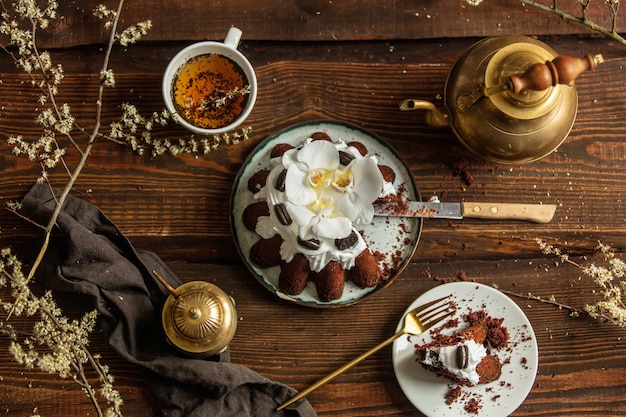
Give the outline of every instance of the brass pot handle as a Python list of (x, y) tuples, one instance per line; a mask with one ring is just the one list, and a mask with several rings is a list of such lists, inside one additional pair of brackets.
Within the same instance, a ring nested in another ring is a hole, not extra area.
[(594, 70), (599, 64), (603, 62), (603, 56), (599, 54), (594, 56), (587, 54), (586, 56), (577, 58), (568, 56), (559, 56), (552, 60), (544, 63), (537, 63), (533, 64), (521, 75), (513, 75), (505, 82), (501, 84), (488, 87), (483, 86), (470, 93), (460, 95), (456, 98), (455, 103), (460, 112), (464, 112), (474, 105), (480, 98), (493, 96), (504, 92), (505, 91), (510, 91), (516, 94), (526, 89), (540, 91), (559, 84), (570, 84), (583, 72), (589, 70)]
[(514, 93), (518, 93), (525, 89), (541, 91), (558, 84), (569, 84), (575, 80), (582, 72), (594, 69), (603, 62), (603, 56), (599, 54), (594, 56), (588, 54), (583, 57), (559, 56), (552, 60), (545, 63), (537, 63), (532, 65), (520, 76), (512, 75), (509, 80), (510, 90)]

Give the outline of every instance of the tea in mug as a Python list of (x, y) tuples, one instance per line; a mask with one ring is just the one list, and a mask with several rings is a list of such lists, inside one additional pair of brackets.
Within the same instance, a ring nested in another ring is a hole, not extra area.
[(174, 106), (178, 114), (188, 122), (200, 128), (215, 129), (224, 127), (232, 123), (245, 109), (248, 102), (249, 82), (243, 70), (231, 59), (222, 55), (211, 53), (193, 57), (184, 63), (179, 69), (173, 80), (172, 91)]

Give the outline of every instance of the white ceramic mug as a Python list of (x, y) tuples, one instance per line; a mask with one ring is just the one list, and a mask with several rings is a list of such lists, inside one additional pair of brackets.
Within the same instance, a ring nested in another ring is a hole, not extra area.
[[(163, 79), (162, 89), (166, 108), (173, 116), (176, 122), (194, 133), (205, 135), (212, 135), (224, 133), (235, 129), (248, 117), (254, 106), (257, 95), (257, 81), (255, 71), (246, 57), (237, 50), (242, 33), (240, 29), (231, 26), (226, 36), (224, 42), (208, 41), (192, 44), (182, 50), (172, 58), (165, 71)], [(173, 84), (179, 68), (195, 57), (210, 54), (217, 54), (228, 58), (236, 63), (246, 76), (249, 88), (247, 103), (240, 115), (227, 125), (219, 128), (205, 128), (197, 126), (186, 120), (178, 113), (174, 105), (173, 92)]]

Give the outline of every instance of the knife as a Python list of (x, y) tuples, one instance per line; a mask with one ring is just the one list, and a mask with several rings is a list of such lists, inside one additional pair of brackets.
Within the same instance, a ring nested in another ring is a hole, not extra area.
[(530, 204), (475, 202), (429, 202), (407, 201), (394, 201), (374, 204), (375, 215), (379, 216), (400, 217), (415, 217), (436, 218), (457, 219), (468, 218), (524, 220), (539, 223), (547, 223), (551, 221), (556, 211), (556, 204)]

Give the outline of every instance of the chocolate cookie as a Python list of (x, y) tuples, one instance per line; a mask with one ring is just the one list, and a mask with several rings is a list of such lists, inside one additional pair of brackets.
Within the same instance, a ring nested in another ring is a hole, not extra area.
[(379, 165), (379, 169), (385, 181), (392, 183), (395, 181), (395, 173), (391, 167), (384, 165)]
[(311, 139), (315, 140), (313, 141), (319, 140), (323, 140), (327, 141), (332, 142), (332, 140), (330, 136), (327, 133), (323, 132), (316, 132), (311, 135)]
[(367, 148), (360, 142), (353, 141), (346, 144), (357, 149), (362, 156), (365, 156), (367, 153)]

